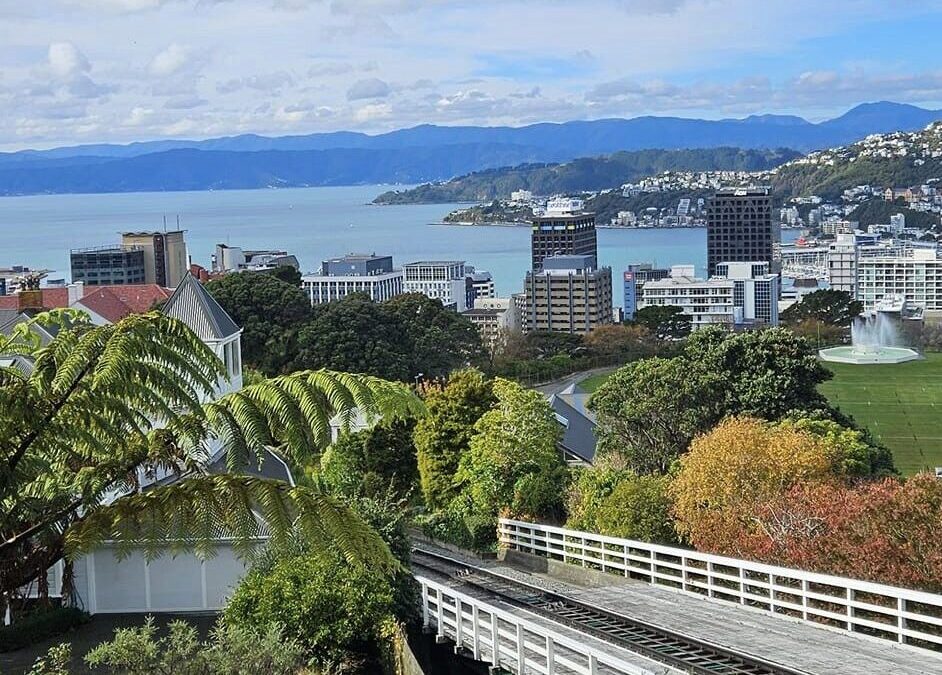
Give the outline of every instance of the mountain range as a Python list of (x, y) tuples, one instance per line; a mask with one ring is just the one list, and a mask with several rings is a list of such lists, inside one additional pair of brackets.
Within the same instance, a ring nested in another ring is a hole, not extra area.
[(917, 130), (942, 117), (942, 111), (889, 102), (861, 104), (838, 117), (815, 124), (796, 116), (756, 115), (741, 119), (708, 120), (653, 116), (537, 124), (520, 127), (434, 126), (424, 125), (377, 135), (343, 132), (277, 137), (244, 135), (196, 141), (166, 140), (117, 145), (107, 144), (0, 153), (0, 195), (44, 193), (201, 190), (383, 183), (416, 183), (442, 180), (474, 171), (531, 162), (558, 162), (627, 150), (711, 148), (725, 146), (747, 149), (788, 148), (803, 152), (850, 143), (873, 133)]

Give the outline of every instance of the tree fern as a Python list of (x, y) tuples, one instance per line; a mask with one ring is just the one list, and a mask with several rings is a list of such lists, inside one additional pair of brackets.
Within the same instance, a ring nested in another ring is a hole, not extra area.
[[(372, 377), (327, 371), (306, 371), (265, 380), (212, 401), (216, 385), (225, 375), (222, 362), (184, 323), (158, 313), (131, 316), (113, 325), (95, 326), (72, 311), (60, 311), (39, 316), (0, 339), (0, 355), (28, 356), (34, 365), (29, 375), (15, 367), (0, 365), (0, 593), (8, 593), (42, 573), (55, 559), (88, 551), (104, 541), (113, 540), (121, 551), (140, 546), (151, 556), (163, 550), (191, 549), (205, 557), (220, 536), (234, 541), (239, 551), (248, 552), (261, 535), (279, 540), (295, 527), (319, 544), (338, 548), (351, 560), (390, 565), (392, 559), (379, 537), (347, 508), (316, 490), (244, 475), (207, 475), (207, 460), (221, 447), (233, 473), (274, 453), (296, 467), (310, 463), (330, 441), (330, 420), (337, 415), (345, 425), (359, 412), (367, 417), (421, 415), (423, 405), (406, 386)], [(43, 347), (34, 328), (44, 327), (56, 337)], [(183, 478), (171, 484), (157, 484), (153, 479), (171, 473)]]

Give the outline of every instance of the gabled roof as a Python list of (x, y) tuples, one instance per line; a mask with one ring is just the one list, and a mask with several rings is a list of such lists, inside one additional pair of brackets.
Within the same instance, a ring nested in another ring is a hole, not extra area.
[(596, 449), (595, 422), (579, 401), (574, 398), (580, 395), (560, 393), (550, 397), (549, 402), (560, 421), (565, 420), (562, 439), (560, 443), (566, 451), (588, 463), (593, 464)]
[(223, 340), (239, 333), (240, 329), (225, 311), (196, 279), (188, 272), (162, 309), (164, 314), (182, 321), (188, 325), (202, 341), (216, 341)]
[(171, 297), (171, 291), (156, 284), (131, 284), (100, 287), (92, 291), (75, 303), (97, 314), (111, 323), (115, 323), (131, 314), (144, 313), (153, 308), (156, 303), (166, 300)]

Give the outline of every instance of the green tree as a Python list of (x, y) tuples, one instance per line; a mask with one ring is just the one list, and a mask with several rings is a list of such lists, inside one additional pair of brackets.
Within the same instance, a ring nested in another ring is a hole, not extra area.
[(229, 274), (208, 283), (206, 287), (209, 292), (243, 330), (241, 338), (243, 362), (270, 376), (286, 372), (287, 367), (295, 359), (297, 333), (302, 324), (310, 318), (311, 312), (310, 300), (300, 288), (267, 273), (243, 272)]
[(431, 387), (426, 396), (427, 415), (418, 420), (414, 435), (414, 441), (417, 452), (421, 486), (426, 505), (431, 511), (447, 506), (458, 492), (453, 480), (457, 471), (460, 457), (468, 451), (475, 424), (482, 415), (494, 405), (495, 399), (491, 384), (479, 370), (467, 369), (454, 372), (444, 387)]
[(373, 302), (365, 293), (355, 293), (336, 301), (314, 306), (312, 319), (300, 331), (298, 337), (298, 353), (295, 368), (327, 368), (349, 372), (364, 373), (392, 380), (411, 381), (416, 373), (412, 372), (413, 356), (412, 347), (404, 325), (400, 319), (381, 304)]
[[(547, 400), (540, 392), (524, 388), (515, 382), (498, 378), (494, 380), (493, 387), (497, 401), (494, 407), (483, 414), (475, 424), (468, 452), (461, 457), (456, 481), (460, 488), (459, 499), (478, 516), (487, 515), (495, 524), (498, 510), (529, 501), (524, 491), (538, 489), (533, 481), (535, 476), (540, 476), (547, 481), (556, 481), (556, 504), (562, 503), (565, 477), (559, 470), (564, 466), (558, 444), (561, 434), (561, 429)], [(540, 516), (546, 513), (528, 513), (517, 515)], [(540, 499), (541, 506), (556, 509)]]
[(678, 539), (671, 513), (672, 503), (667, 490), (671, 480), (666, 476), (652, 476), (631, 476), (617, 483), (612, 491), (603, 501), (598, 511), (597, 521), (598, 527), (597, 532), (606, 535), (668, 545), (678, 544)]
[(635, 475), (631, 470), (608, 465), (599, 457), (594, 466), (577, 469), (573, 473), (566, 497), (567, 528), (592, 532), (600, 532), (598, 521), (598, 513), (604, 501), (620, 482)]
[(730, 385), (720, 374), (696, 361), (677, 357), (669, 359), (653, 358), (631, 363), (616, 371), (591, 397), (589, 406), (597, 415), (598, 456), (613, 455), (621, 458), (628, 467), (640, 474), (665, 473), (673, 461), (685, 451), (695, 436), (711, 428), (723, 415), (723, 390)]
[(302, 275), (298, 269), (290, 265), (282, 265), (270, 270), (266, 270), (262, 271), (292, 286), (300, 288), (302, 284)]
[[(386, 545), (349, 507), (315, 489), (252, 476), (205, 473), (205, 444), (218, 438), (232, 471), (272, 450), (297, 467), (311, 462), (330, 440), (329, 418), (358, 408), (370, 414), (408, 415), (421, 411), (421, 404), (405, 386), (369, 377), (326, 371), (306, 371), (264, 381), (212, 401), (213, 391), (224, 372), (220, 359), (183, 323), (159, 313), (133, 315), (113, 325), (95, 326), (73, 311), (41, 314), (0, 339), (0, 353), (29, 358), (32, 368), (0, 364), (0, 592), (4, 596), (41, 576), (55, 562), (91, 550), (108, 538), (118, 541), (123, 550), (142, 545), (149, 555), (188, 549), (207, 556), (219, 531), (227, 531), (244, 554), (251, 550), (260, 525), (247, 505), (252, 504), (267, 524), (274, 541), (284, 540), (293, 522), (318, 546), (341, 551), (349, 560), (392, 565)], [(139, 491), (136, 477), (159, 469), (179, 473), (181, 480)], [(44, 324), (56, 337), (43, 347), (31, 323)]]
[(675, 340), (684, 338), (691, 333), (691, 324), (689, 316), (685, 314), (680, 307), (663, 305), (649, 305), (635, 312), (633, 323), (644, 327), (659, 339), (664, 340)]
[(286, 637), (299, 643), (311, 664), (329, 671), (374, 672), (388, 631), (393, 622), (394, 594), (389, 578), (374, 573), (362, 566), (346, 565), (341, 557), (331, 552), (290, 556), (278, 556), (253, 568), (235, 590), (224, 612), (224, 620), (227, 625), (259, 632), (269, 631), (273, 626), (280, 626)]
[(795, 325), (807, 320), (813, 320), (832, 326), (847, 327), (863, 312), (863, 304), (859, 301), (854, 299), (849, 292), (840, 290), (822, 289), (803, 296), (800, 301), (792, 305), (782, 312), (780, 318), (783, 323)]
[(404, 327), (406, 341), (411, 350), (410, 377), (421, 373), (427, 378), (446, 377), (452, 370), (477, 364), (483, 361), (485, 354), (479, 330), (468, 318), (450, 309), (445, 309), (440, 301), (432, 299), (420, 293), (409, 293), (399, 295), (383, 303), (383, 308), (392, 313)]
[(407, 499), (414, 496), (418, 485), (418, 472), (415, 446), (413, 440), (414, 420), (394, 419), (381, 422), (371, 429), (342, 434), (324, 453), (320, 462), (320, 474), (332, 493), (348, 497), (369, 496), (389, 492), (399, 499)]
[(809, 342), (781, 327), (733, 334), (719, 327), (708, 327), (697, 331), (688, 338), (684, 346), (683, 357), (687, 364), (698, 364), (721, 378), (721, 389), (725, 394), (724, 413), (728, 415), (746, 415), (771, 420), (780, 419), (791, 411), (804, 410), (827, 410), (831, 407), (817, 389), (819, 384), (831, 378), (831, 373), (821, 363)]

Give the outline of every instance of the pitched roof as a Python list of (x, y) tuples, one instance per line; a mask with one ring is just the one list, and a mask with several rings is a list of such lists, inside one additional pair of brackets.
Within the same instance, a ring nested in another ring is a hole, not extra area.
[(591, 417), (587, 414), (579, 401), (573, 399), (573, 395), (560, 394), (550, 396), (549, 403), (559, 419), (565, 420), (562, 440), (560, 444), (569, 452), (590, 464), (593, 463), (596, 449), (595, 423)]
[[(42, 304), (44, 309), (67, 308), (69, 305), (69, 289), (65, 287), (60, 288), (45, 288), (41, 289), (42, 295)], [(15, 310), (19, 308), (20, 299), (17, 294), (0, 296), (0, 309), (11, 309)]]
[(201, 340), (221, 340), (237, 334), (240, 329), (225, 311), (196, 279), (188, 272), (162, 309), (164, 314), (183, 321), (194, 331)]
[(152, 309), (157, 302), (167, 300), (171, 295), (171, 291), (156, 284), (135, 284), (127, 285), (103, 286), (95, 289), (86, 295), (76, 303), (90, 310), (110, 322), (114, 323), (131, 314), (143, 313)]

